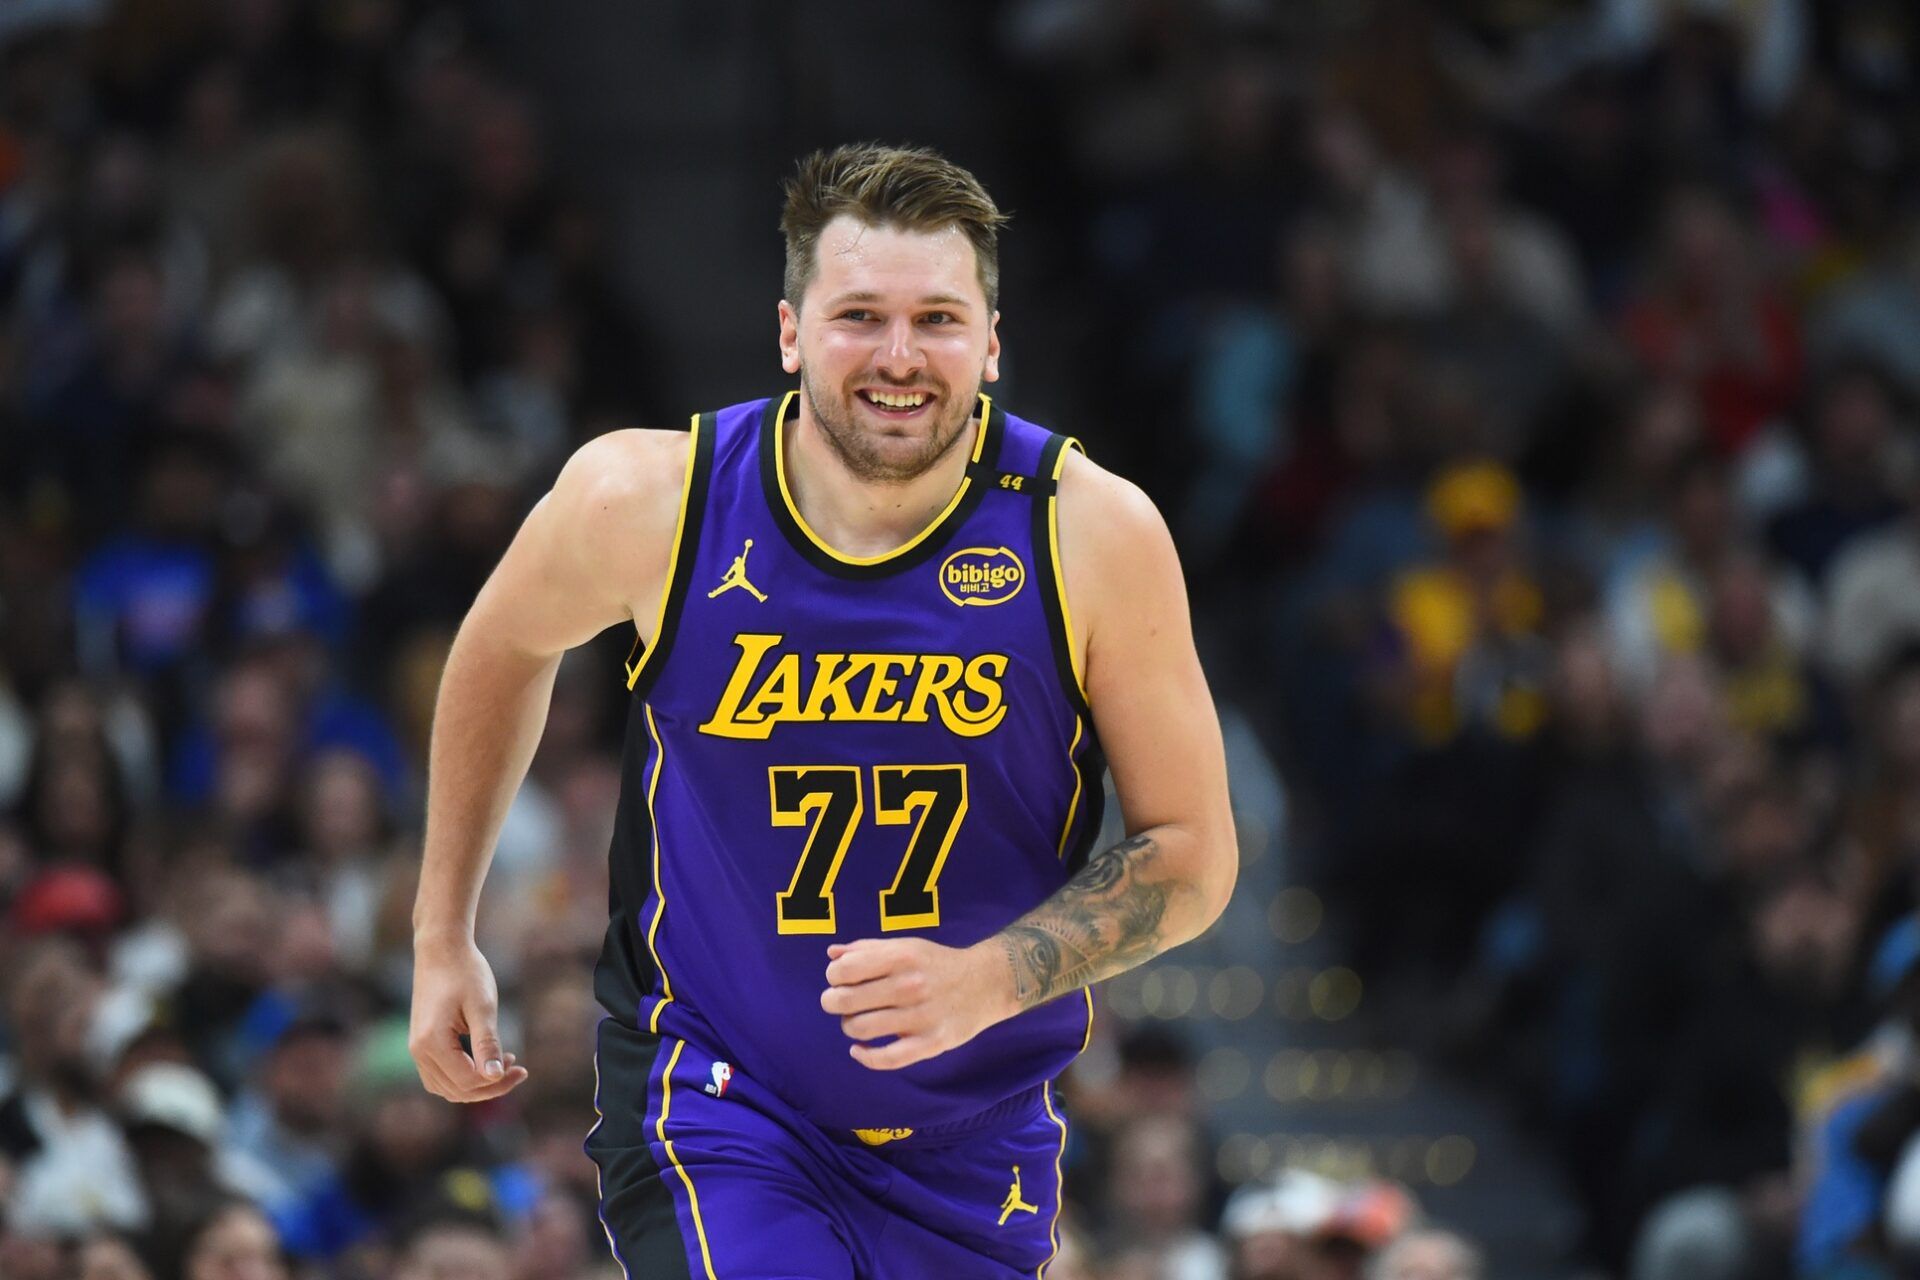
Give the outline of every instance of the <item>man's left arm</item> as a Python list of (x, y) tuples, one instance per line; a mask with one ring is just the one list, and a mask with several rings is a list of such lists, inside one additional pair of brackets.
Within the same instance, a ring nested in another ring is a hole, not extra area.
[[(823, 1009), (841, 1016), (855, 1058), (880, 1070), (901, 1067), (958, 1046), (1000, 1020), (1140, 964), (1202, 933), (1223, 910), (1233, 888), (1238, 862), (1219, 725), (1194, 645), (1183, 577), (1166, 523), (1140, 489), (1075, 455), (1063, 471), (1059, 496), (1061, 557), (1090, 706), (1113, 776), (1128, 837), (1096, 855), (1056, 893), (998, 933), (967, 949), (947, 948), (921, 939), (867, 940), (830, 947)], [(898, 1038), (880, 1048), (857, 1043), (890, 1035)]]
[(1195, 649), (1182, 570), (1164, 520), (1139, 488), (1075, 455), (1063, 472), (1059, 497), (1062, 568), (1075, 621), (1085, 627), (1085, 689), (1114, 783), (1128, 837), (1096, 855), (1056, 894), (988, 941), (999, 948), (1011, 977), (1011, 996), (1022, 1010), (1124, 971), (1199, 935), (1223, 911), (1236, 879), (1237, 855), (1220, 728)]

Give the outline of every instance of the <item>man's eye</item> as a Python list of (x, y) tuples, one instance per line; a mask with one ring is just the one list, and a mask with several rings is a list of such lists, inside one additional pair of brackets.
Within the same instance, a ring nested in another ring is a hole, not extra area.
[(950, 313), (936, 312), (923, 317), (925, 322), (931, 324), (948, 324), (954, 322), (954, 318)]
[(842, 313), (838, 318), (857, 321), (865, 321), (873, 318), (873, 313), (863, 309), (851, 309)]

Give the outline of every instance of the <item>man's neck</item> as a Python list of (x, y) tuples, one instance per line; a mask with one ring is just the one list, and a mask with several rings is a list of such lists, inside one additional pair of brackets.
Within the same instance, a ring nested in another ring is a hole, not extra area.
[(792, 419), (783, 425), (786, 480), (792, 499), (808, 526), (834, 549), (850, 557), (880, 556), (897, 549), (931, 524), (947, 506), (962, 483), (980, 424), (972, 417), (940, 460), (924, 474), (901, 484), (862, 481), (851, 474), (813, 416), (804, 394)]

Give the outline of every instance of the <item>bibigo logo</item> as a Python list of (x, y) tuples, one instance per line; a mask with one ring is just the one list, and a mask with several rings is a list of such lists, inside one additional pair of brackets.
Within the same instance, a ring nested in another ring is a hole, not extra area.
[(1016, 554), (1006, 547), (993, 548), (973, 547), (954, 552), (939, 567), (940, 590), (956, 605), (994, 605), (1003, 603), (1017, 595), (1026, 580), (1026, 569)]

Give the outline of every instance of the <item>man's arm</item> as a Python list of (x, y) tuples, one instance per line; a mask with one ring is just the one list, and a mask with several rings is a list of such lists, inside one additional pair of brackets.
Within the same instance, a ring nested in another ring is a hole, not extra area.
[(1097, 855), (1058, 892), (993, 938), (1011, 975), (1009, 995), (1022, 1010), (1131, 968), (1199, 935), (1224, 910), (1236, 879), (1238, 861), (1219, 723), (1194, 644), (1183, 576), (1165, 521), (1139, 488), (1074, 454), (1063, 471), (1059, 498), (1062, 570), (1077, 631), (1084, 628), (1084, 680), (1098, 735), (1113, 777), (1128, 837)]
[[(994, 936), (970, 948), (954, 949), (917, 939), (870, 939), (830, 946), (823, 1009), (841, 1015), (854, 1058), (876, 1069), (895, 1069), (947, 1051), (1013, 1014), (1137, 965), (1201, 933), (1224, 910), (1238, 872), (1220, 728), (1194, 646), (1183, 578), (1166, 523), (1139, 488), (1074, 455), (1063, 470), (1059, 497), (1062, 565), (1088, 699), (1118, 792), (1127, 838), (1094, 857), (1054, 895)], [(859, 1042), (890, 1035), (898, 1038), (878, 1049)]]
[(491, 970), (473, 941), (480, 891), (501, 826), (542, 735), (561, 656), (611, 626), (640, 615), (652, 623), (652, 602), (664, 581), (688, 438), (681, 433), (621, 431), (599, 437), (579, 449), (528, 516), (462, 622), (443, 671), (432, 730), (424, 852), (413, 918), (416, 962), (410, 1046), (427, 1089), (453, 1101), (478, 1101), (505, 1093), (526, 1076), (501, 1050), (497, 1032), (497, 992)]

